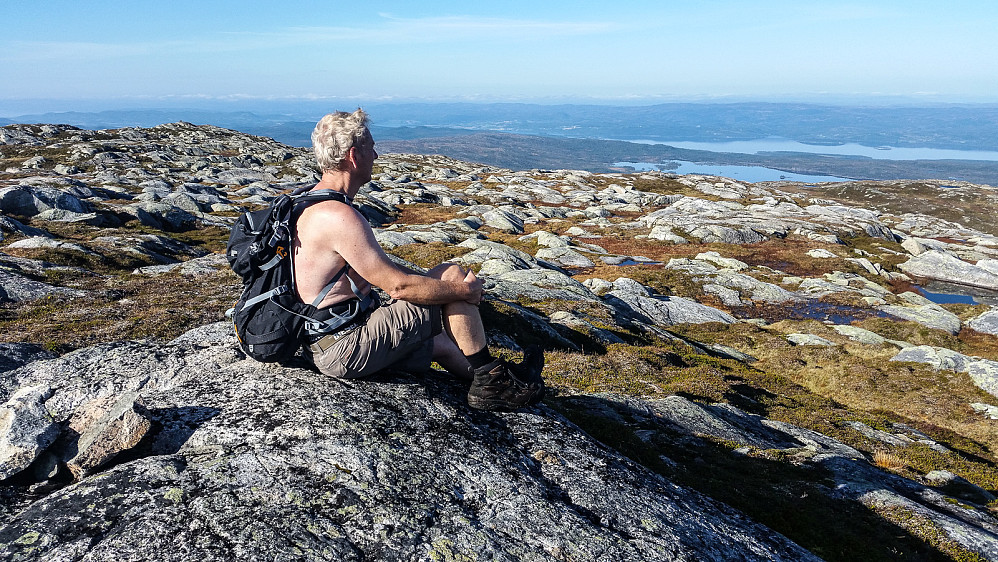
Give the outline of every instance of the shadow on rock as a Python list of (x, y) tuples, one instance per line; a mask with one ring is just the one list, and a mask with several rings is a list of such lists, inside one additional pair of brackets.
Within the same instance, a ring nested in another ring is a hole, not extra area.
[[(673, 482), (688, 487), (744, 512), (751, 518), (784, 535), (826, 560), (851, 561), (861, 552), (864, 560), (950, 560), (953, 549), (992, 554), (996, 542), (992, 531), (964, 515), (950, 512), (931, 501), (932, 489), (875, 468), (859, 452), (820, 434), (749, 414), (727, 404), (701, 404), (679, 396), (642, 400), (616, 396), (589, 395), (558, 398), (547, 402), (600, 441)], [(917, 516), (920, 525), (936, 525), (941, 532), (948, 529), (938, 521), (954, 522), (965, 534), (960, 540), (927, 542), (898, 523), (911, 523)]]

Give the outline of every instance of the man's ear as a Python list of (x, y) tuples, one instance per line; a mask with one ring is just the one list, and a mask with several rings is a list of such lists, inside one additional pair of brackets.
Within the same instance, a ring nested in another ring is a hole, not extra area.
[(356, 168), (356, 147), (351, 146), (348, 150), (344, 158), (344, 162), (348, 164), (350, 168)]

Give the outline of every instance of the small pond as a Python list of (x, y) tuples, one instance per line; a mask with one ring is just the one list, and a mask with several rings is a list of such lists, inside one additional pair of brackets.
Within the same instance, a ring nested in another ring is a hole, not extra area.
[(816, 301), (809, 301), (801, 303), (792, 303), (743, 307), (732, 308), (732, 312), (735, 317), (743, 319), (748, 318), (762, 318), (769, 322), (775, 322), (786, 319), (797, 320), (813, 319), (828, 324), (847, 324), (873, 317), (887, 318), (891, 317), (883, 312), (874, 309)]
[(991, 291), (986, 289), (936, 281), (927, 281), (915, 286), (918, 292), (931, 301), (938, 304), (962, 303), (967, 304), (982, 304), (994, 306), (998, 306), (998, 291)]

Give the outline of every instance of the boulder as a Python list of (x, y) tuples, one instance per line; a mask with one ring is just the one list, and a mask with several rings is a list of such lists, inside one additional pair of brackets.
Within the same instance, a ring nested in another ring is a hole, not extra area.
[(924, 252), (897, 266), (908, 274), (916, 277), (978, 287), (993, 290), (998, 290), (998, 276), (992, 271), (966, 262), (946, 252), (934, 250)]
[(117, 456), (121, 452), (135, 447), (150, 430), (151, 423), (141, 397), (135, 392), (127, 392), (119, 396), (110, 396), (94, 399), (82, 405), (68, 421), (68, 431), (75, 436), (71, 447), (62, 452), (64, 461), (74, 476), (78, 479), (100, 467)]
[(524, 221), (514, 213), (504, 209), (495, 209), (485, 212), (481, 217), (485, 226), (491, 227), (503, 231), (513, 233), (524, 233)]
[(977, 360), (971, 362), (967, 367), (967, 371), (975, 385), (994, 396), (998, 396), (998, 361), (986, 360)]
[(41, 236), (36, 236), (20, 240), (12, 243), (7, 246), (8, 248), (27, 249), (51, 249), (69, 252), (76, 252), (93, 256), (98, 254), (78, 244), (62, 241), (47, 237)]
[(12, 218), (0, 215), (0, 241), (3, 241), (3, 233), (14, 233), (23, 235), (29, 237), (41, 236), (52, 237), (52, 235), (44, 230), (28, 226)]
[(993, 395), (998, 396), (998, 361), (987, 360), (969, 356), (941, 347), (923, 345), (907, 347), (894, 356), (890, 361), (907, 361), (927, 364), (936, 369), (944, 369), (968, 373), (976, 386)]
[(924, 478), (929, 485), (940, 489), (949, 495), (981, 505), (986, 505), (996, 500), (996, 496), (986, 490), (947, 470), (934, 470), (927, 473)]
[(645, 296), (634, 292), (615, 290), (603, 296), (604, 301), (625, 315), (647, 324), (666, 327), (678, 324), (690, 323), (695, 324), (714, 322), (732, 324), (737, 322), (736, 318), (727, 313), (686, 298), (675, 296)]
[(795, 346), (822, 346), (829, 347), (837, 345), (834, 342), (816, 335), (801, 333), (795, 333), (787, 335), (787, 341)]
[(975, 411), (985, 415), (989, 419), (994, 420), (998, 420), (998, 406), (983, 403), (979, 403), (975, 402), (970, 404), (970, 405)]
[(845, 336), (852, 340), (862, 344), (879, 346), (889, 341), (882, 336), (873, 332), (856, 326), (846, 325), (832, 325), (831, 328), (840, 334)]
[(43, 211), (55, 208), (80, 213), (86, 213), (90, 211), (89, 206), (79, 199), (56, 188), (45, 187), (13, 186), (15, 187), (0, 188), (0, 212), (17, 215), (33, 216)]
[(967, 356), (945, 348), (925, 345), (920, 345), (904, 349), (891, 358), (891, 361), (904, 361), (928, 364), (935, 369), (946, 369), (965, 373), (973, 359)]
[(24, 470), (55, 440), (59, 433), (59, 428), (45, 407), (45, 401), (52, 395), (52, 390), (43, 384), (19, 389), (0, 408), (0, 480), (8, 478)]
[(927, 327), (944, 331), (954, 335), (960, 332), (961, 324), (959, 317), (938, 305), (930, 303), (925, 305), (917, 306), (884, 305), (878, 306), (877, 310), (899, 319), (912, 321)]
[(113, 214), (92, 212), (88, 213), (79, 213), (62, 209), (48, 209), (37, 214), (34, 218), (37, 220), (59, 222), (71, 222), (87, 224), (91, 226), (106, 227), (120, 226), (120, 221)]
[(416, 239), (410, 234), (396, 231), (382, 230), (375, 230), (376, 240), (383, 249), (388, 250), (401, 246), (416, 243)]
[(705, 261), (712, 263), (719, 267), (736, 271), (742, 271), (748, 269), (748, 265), (745, 263), (739, 260), (731, 258), (725, 258), (715, 251), (708, 251), (699, 254), (693, 259)]
[(192, 229), (197, 225), (198, 218), (188, 212), (168, 204), (159, 202), (141, 202), (125, 206), (122, 210), (136, 217), (142, 224), (169, 231), (177, 232)]
[(82, 290), (56, 286), (35, 280), (10, 272), (0, 269), (0, 303), (7, 302), (19, 302), (43, 298), (51, 296), (55, 297), (72, 298), (84, 296), (86, 292)]
[(686, 244), (690, 242), (682, 237), (673, 233), (670, 227), (660, 225), (656, 225), (651, 230), (648, 235), (649, 238), (675, 244)]
[(689, 230), (689, 236), (703, 243), (748, 244), (761, 242), (767, 239), (765, 236), (748, 227), (736, 228), (714, 224), (710, 224), (695, 227)]
[(979, 332), (987, 334), (998, 335), (998, 307), (992, 307), (992, 309), (968, 321), (966, 326)]
[(594, 262), (581, 253), (567, 247), (550, 247), (548, 248), (542, 248), (537, 251), (535, 257), (539, 259), (551, 262), (559, 266), (569, 268), (590, 268), (595, 266)]
[(523, 298), (539, 301), (551, 299), (570, 300), (584, 300), (598, 302), (599, 298), (581, 283), (563, 273), (553, 270), (532, 268), (534, 269), (519, 269), (489, 276), (488, 280), (493, 284), (488, 287), (488, 294), (507, 300), (514, 301)]
[[(202, 562), (240, 559), (425, 560), (439, 559), (706, 560), (818, 560), (812, 554), (732, 509), (672, 483), (604, 447), (545, 406), (510, 414), (477, 413), (464, 406), (466, 388), (443, 378), (399, 375), (392, 381), (317, 382), (311, 371), (260, 364), (241, 357), (232, 338), (224, 344), (127, 344), (127, 354), (108, 355), (106, 345), (78, 351), (70, 377), (60, 377), (55, 392), (76, 395), (99, 386), (139, 387), (159, 429), (141, 454), (33, 502), (0, 526), (0, 557), (22, 560), (51, 560), (70, 555), (96, 560), (165, 559)], [(26, 367), (26, 378), (50, 378), (66, 369), (55, 362), (46, 369)]]
[(459, 244), (457, 246), (472, 249), (469, 253), (451, 259), (452, 262), (464, 265), (483, 263), (489, 260), (498, 260), (509, 263), (513, 269), (531, 269), (537, 265), (537, 261), (533, 256), (505, 245), (490, 241), (471, 238)]

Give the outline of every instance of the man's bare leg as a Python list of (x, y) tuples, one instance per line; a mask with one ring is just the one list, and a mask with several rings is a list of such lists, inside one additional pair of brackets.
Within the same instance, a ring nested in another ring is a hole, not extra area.
[(462, 380), (472, 380), (474, 373), (472, 367), (465, 356), (451, 338), (449, 334), (445, 331), (434, 337), (433, 342), (433, 359), (451, 374), (455, 377)]
[[(489, 410), (511, 410), (539, 403), (544, 395), (544, 385), (540, 375), (543, 364), (543, 353), (530, 359), (525, 354), (525, 362), (517, 365), (494, 359), (488, 349), (484, 326), (477, 305), (460, 301), (447, 304), (442, 307), (443, 322), (445, 331), (434, 339), (435, 358), (439, 341), (441, 346), (439, 352), (444, 361), (449, 361), (452, 366), (442, 363), (450, 372), (455, 373), (454, 369), (466, 369), (465, 373), (470, 373), (472, 380), (467, 403), (473, 408)], [(462, 267), (445, 264), (431, 270), (429, 274), (444, 280), (464, 281), (469, 274)]]
[[(487, 341), (484, 328), (477, 306), (464, 302), (455, 302), (442, 306), (444, 332), (434, 338), (434, 359), (451, 373), (460, 378), (471, 378), (473, 371), (466, 357), (487, 348)], [(455, 264), (442, 264), (428, 271), (427, 275), (444, 280), (463, 281), (468, 272)]]

